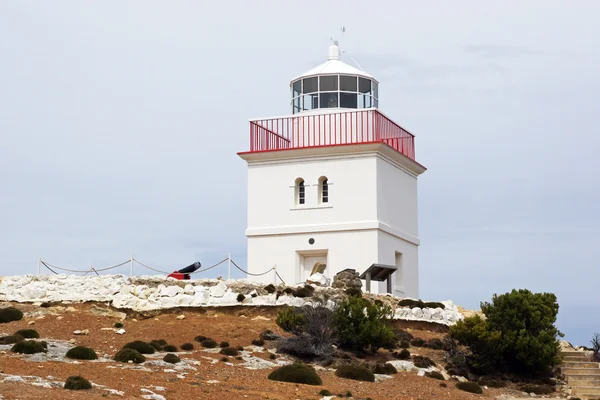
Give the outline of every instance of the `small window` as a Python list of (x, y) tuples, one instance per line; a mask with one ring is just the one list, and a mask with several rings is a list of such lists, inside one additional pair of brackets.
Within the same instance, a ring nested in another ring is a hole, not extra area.
[(303, 179), (302, 178), (298, 178), (297, 180), (296, 178), (296, 188), (295, 192), (296, 202), (297, 204), (301, 205), (305, 204), (305, 183)]
[(329, 194), (328, 181), (327, 177), (322, 177), (320, 178), (319, 179), (319, 187), (320, 203), (328, 203), (329, 198)]
[(301, 80), (299, 80), (294, 82), (293, 83), (292, 87), (293, 93), (292, 97), (297, 97), (300, 95), (301, 91)]
[(369, 79), (363, 78), (359, 78), (359, 92), (361, 93), (370, 94), (371, 90), (371, 82)]
[(355, 93), (350, 93), (340, 92), (340, 107), (343, 108), (351, 108), (356, 109), (357, 107), (357, 94)]
[(299, 113), (302, 109), (302, 98), (300, 97), (298, 97), (293, 99), (293, 114)]
[(321, 93), (320, 96), (320, 108), (337, 108), (338, 106), (338, 94), (339, 93), (336, 92), (332, 93)]
[(318, 91), (318, 82), (317, 77), (313, 77), (311, 78), (307, 78), (303, 79), (303, 84), (302, 93), (313, 93)]
[(303, 96), (303, 110), (310, 110), (319, 108), (319, 100), (318, 95), (319, 94), (315, 93), (314, 94), (310, 94), (306, 95)]
[(338, 89), (338, 76), (336, 75), (334, 76), (321, 76), (320, 79), (320, 84), (319, 91), (323, 92), (328, 91), (337, 91)]

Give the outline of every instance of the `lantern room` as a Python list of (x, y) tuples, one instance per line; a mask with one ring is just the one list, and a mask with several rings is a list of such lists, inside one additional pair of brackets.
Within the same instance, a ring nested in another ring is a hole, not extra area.
[(335, 43), (329, 47), (328, 61), (293, 79), (290, 84), (292, 100), (291, 105), (293, 114), (321, 109), (365, 109), (378, 107), (378, 81), (370, 75), (341, 61), (339, 47)]

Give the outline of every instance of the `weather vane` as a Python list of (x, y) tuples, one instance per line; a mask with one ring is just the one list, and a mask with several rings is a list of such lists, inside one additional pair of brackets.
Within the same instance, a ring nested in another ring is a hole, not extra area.
[[(332, 40), (332, 41), (334, 45), (339, 46), (339, 41), (335, 39), (332, 37), (329, 38)], [(343, 25), (341, 29), (340, 27), (340, 31), (342, 32), (342, 35), (344, 35), (346, 30), (346, 27), (344, 26)]]

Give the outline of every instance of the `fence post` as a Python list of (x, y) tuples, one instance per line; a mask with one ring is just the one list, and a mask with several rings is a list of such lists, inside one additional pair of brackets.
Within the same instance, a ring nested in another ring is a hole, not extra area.
[(229, 254), (228, 257), (228, 280), (231, 280), (231, 254)]
[(38, 275), (42, 274), (41, 273), (41, 257), (38, 257)]
[(133, 275), (134, 261), (134, 257), (132, 254), (131, 258), (130, 263), (131, 261), (130, 270), (130, 277), (134, 276)]

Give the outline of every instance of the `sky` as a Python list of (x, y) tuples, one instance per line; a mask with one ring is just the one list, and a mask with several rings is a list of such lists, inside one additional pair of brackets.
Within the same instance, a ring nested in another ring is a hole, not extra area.
[[(478, 308), (480, 303), (516, 287), (557, 294), (560, 307), (558, 326), (575, 344), (588, 344), (593, 332), (600, 332), (599, 248), (600, 242), (600, 133), (598, 118), (600, 106), (600, 1), (543, 0), (488, 2), (460, 0), (451, 2), (309, 1), (293, 4), (281, 1), (225, 2), (126, 0), (40, 2), (23, 0), (0, 3), (0, 275), (36, 273), (38, 256), (57, 266), (78, 269), (111, 266), (134, 257), (153, 267), (169, 271), (200, 261), (207, 267), (229, 256), (242, 267), (246, 265), (246, 163), (236, 155), (249, 147), (248, 118), (289, 114), (289, 80), (325, 61), (332, 36), (340, 41), (346, 63), (356, 62), (380, 81), (380, 110), (416, 135), (416, 159), (429, 169), (419, 178), (420, 292), (423, 300), (451, 300), (467, 308)], [(228, 274), (224, 264), (209, 277)], [(134, 273), (149, 273), (138, 265)], [(115, 271), (128, 273), (127, 265)]]

